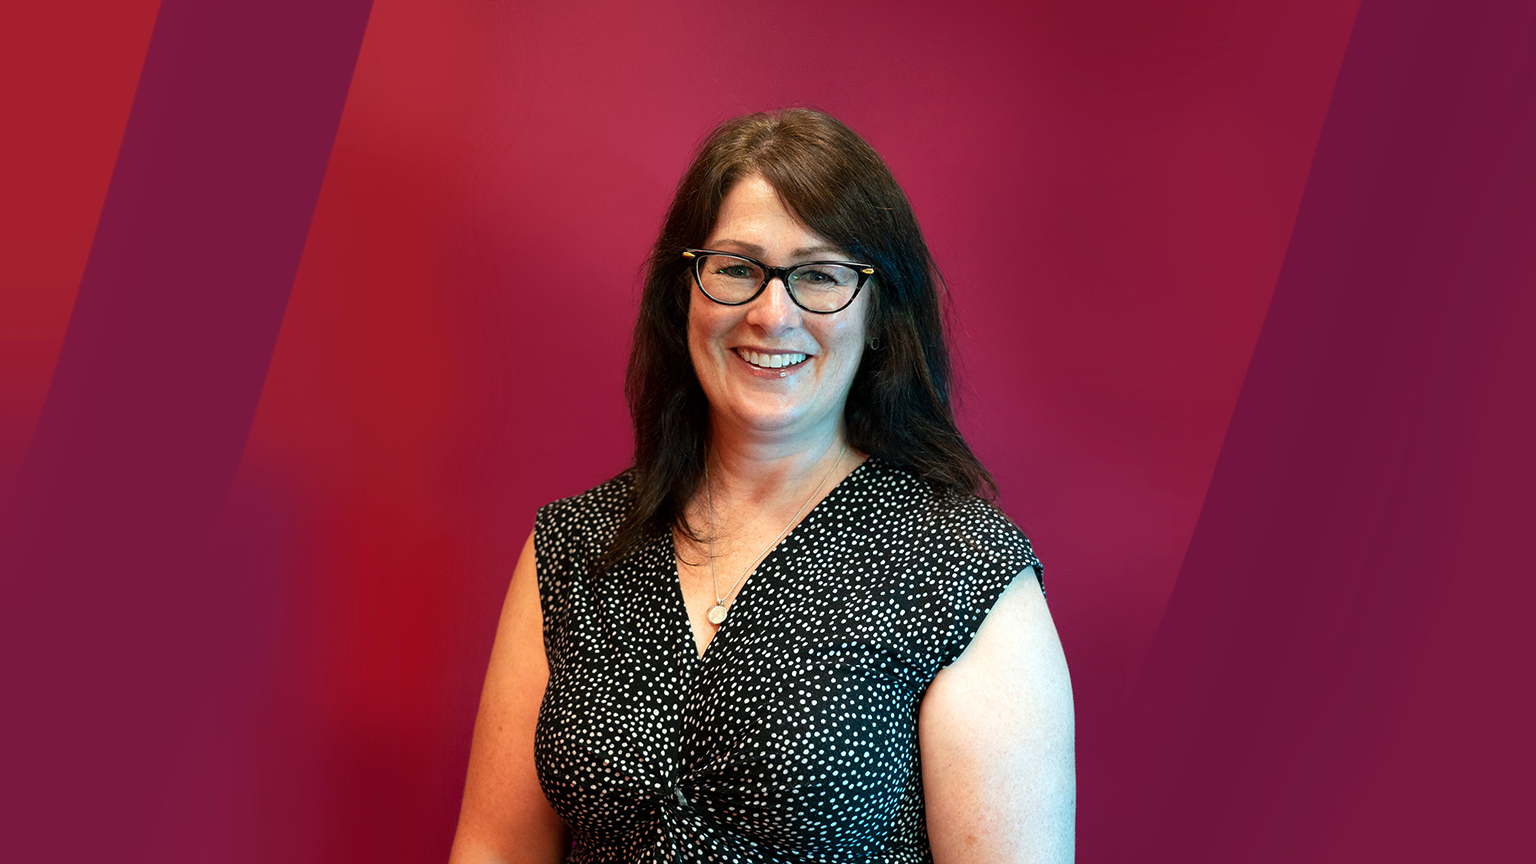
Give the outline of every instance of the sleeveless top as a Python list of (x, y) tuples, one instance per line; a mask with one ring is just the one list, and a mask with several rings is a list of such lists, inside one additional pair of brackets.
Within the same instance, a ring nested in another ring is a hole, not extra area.
[(574, 835), (571, 862), (929, 862), (917, 730), (918, 705), (935, 674), (961, 656), (1003, 590), (1025, 567), (1040, 567), (1025, 536), (993, 506), (973, 497), (943, 503), (915, 476), (871, 457), (820, 501), (747, 579), (723, 624), (701, 658), (687, 618), (670, 537), (660, 537), (601, 578), (590, 571), (626, 513), (631, 485), (627, 475), (539, 510), (535, 525), (535, 550), (549, 677), (535, 736), (535, 765), (544, 794)]

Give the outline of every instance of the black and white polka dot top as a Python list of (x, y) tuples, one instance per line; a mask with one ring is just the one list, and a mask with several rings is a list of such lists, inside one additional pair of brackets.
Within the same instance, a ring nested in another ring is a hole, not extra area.
[(606, 546), (626, 510), (630, 485), (627, 475), (538, 511), (535, 548), (550, 677), (538, 720), (534, 755), (543, 792), (573, 832), (572, 862), (915, 862), (931, 860), (925, 826), (916, 723), (920, 700), (935, 675), (964, 651), (997, 598), (1024, 567), (1040, 567), (1025, 536), (991, 505), (973, 498), (942, 506), (915, 476), (871, 458), (857, 468), (803, 519), (746, 581), (729, 615), (702, 658), (698, 654), (683, 601), (670, 538), (661, 537), (600, 579), (588, 567)]

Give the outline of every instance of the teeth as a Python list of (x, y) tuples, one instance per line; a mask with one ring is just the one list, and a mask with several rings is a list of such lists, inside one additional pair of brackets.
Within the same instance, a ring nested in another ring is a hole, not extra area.
[(768, 354), (738, 349), (738, 353), (749, 363), (762, 368), (777, 369), (797, 364), (805, 360), (808, 356), (802, 353), (782, 354)]

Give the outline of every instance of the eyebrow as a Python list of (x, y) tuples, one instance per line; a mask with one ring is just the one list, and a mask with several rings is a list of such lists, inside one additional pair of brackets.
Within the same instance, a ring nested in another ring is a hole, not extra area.
[[(842, 258), (846, 258), (848, 254), (838, 247), (827, 244), (822, 244), (793, 250), (790, 254), (789, 258), (802, 258), (814, 255), (828, 254)], [(735, 249), (760, 258), (765, 256), (765, 248), (753, 243), (726, 238), (713, 245), (717, 248), (729, 245)]]

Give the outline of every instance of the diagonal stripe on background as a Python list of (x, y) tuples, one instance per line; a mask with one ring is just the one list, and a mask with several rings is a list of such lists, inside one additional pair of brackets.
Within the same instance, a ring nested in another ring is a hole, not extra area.
[(1365, 0), (1356, 21), (1284, 265), (1191, 545), (1131, 710), (1130, 779), (1123, 791), (1128, 860), (1195, 862), (1508, 860), (1527, 843), (1520, 808), (1536, 755), (1528, 736), (1536, 658), (1530, 637), (1529, 541), (1536, 512), (1526, 499), (1536, 480), (1536, 359), (1531, 340), (1536, 309), (1536, 11), (1528, 2)]
[(248, 676), (254, 633), (236, 623), (250, 589), (200, 568), (200, 558), (229, 489), (253, 417), (312, 215), (371, 6), (369, 0), (226, 2), (167, 0), (161, 6), (131, 114), (45, 408), (0, 526), (0, 564), (6, 598), (0, 606), (0, 652), (6, 666), (3, 774), (17, 800), (4, 807), (0, 831), (9, 860), (175, 860), (181, 853), (148, 852), (156, 826), (178, 821), (172, 784), (196, 786), (201, 778), (179, 767), (178, 751), (193, 717)]

